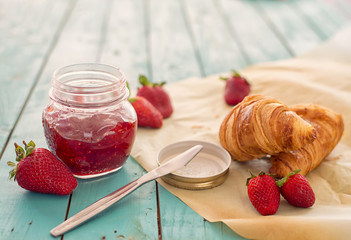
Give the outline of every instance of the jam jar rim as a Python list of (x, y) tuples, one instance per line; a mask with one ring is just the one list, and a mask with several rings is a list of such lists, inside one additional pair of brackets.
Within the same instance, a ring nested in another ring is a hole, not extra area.
[[(124, 73), (120, 69), (120, 68), (105, 64), (97, 63), (79, 63), (62, 67), (55, 70), (52, 76), (52, 86), (49, 92), (49, 97), (54, 101), (67, 106), (82, 107), (95, 107), (106, 106), (118, 103), (128, 98), (129, 94), (129, 91)], [(96, 102), (82, 102), (64, 99), (66, 97), (75, 97), (79, 96), (84, 97), (95, 97), (99, 95), (104, 96), (101, 94), (105, 94), (106, 101)], [(88, 81), (93, 79), (96, 80), (103, 80), (105, 84), (99, 86), (95, 85), (91, 86), (77, 86), (72, 84), (73, 80)], [(83, 77), (81, 78), (77, 77), (67, 78), (72, 81), (68, 81), (66, 78), (71, 75), (75, 75), (82, 74), (99, 74), (107, 79)]]

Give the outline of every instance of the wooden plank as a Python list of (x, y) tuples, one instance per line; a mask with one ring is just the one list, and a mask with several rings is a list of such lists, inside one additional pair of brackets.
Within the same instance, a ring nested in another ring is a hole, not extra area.
[(194, 0), (186, 1), (182, 0), (181, 2), (184, 16), (189, 27), (189, 32), (192, 37), (199, 55), (199, 59), (198, 60), (202, 67), (205, 75), (208, 75), (227, 72), (233, 69), (240, 69), (248, 64), (245, 54), (243, 54), (239, 44), (231, 33), (231, 31), (228, 31), (228, 27), (216, 2), (212, 1), (206, 1), (205, 5), (203, 0)]
[(171, 196), (173, 195), (166, 190), (166, 189), (159, 185), (159, 189), (160, 199), (167, 199), (167, 204), (161, 204), (160, 213), (161, 213), (162, 235), (162, 239), (165, 240), (181, 239), (204, 240), (220, 239), (224, 240), (235, 239), (246, 239), (237, 234), (225, 225), (219, 222), (217, 223), (211, 223), (207, 221), (197, 214), (181, 201), (178, 199)]
[(334, 1), (328, 0), (320, 0), (333, 9), (337, 9), (338, 12), (349, 20), (351, 19), (351, 2), (348, 0), (332, 0)]
[(291, 56), (291, 52), (289, 48), (286, 47), (274, 30), (269, 22), (267, 21), (266, 16), (262, 15), (258, 8), (256, 1), (245, 1), (241, 0), (237, 1), (226, 0), (217, 1), (230, 29), (234, 36), (240, 43), (248, 59), (250, 64), (287, 58)]
[(0, 94), (1, 98), (0, 105), (0, 156), (3, 148), (15, 124), (25, 102), (32, 89), (36, 83), (38, 73), (40, 72), (47, 56), (51, 49), (52, 45), (56, 38), (56, 31), (60, 28), (61, 21), (65, 14), (70, 11), (72, 3), (69, 1), (54, 1), (40, 0), (33, 2), (23, 0), (19, 1), (4, 0), (0, 2), (0, 16), (1, 14), (0, 29), (1, 33), (0, 38), (0, 68), (2, 84), (0, 88)]
[(145, 22), (146, 14), (146, 10), (145, 1), (140, 0), (134, 1), (117, 0), (111, 7), (112, 14), (109, 14), (106, 30), (103, 34), (105, 35), (105, 39), (99, 60), (99, 62), (119, 67), (125, 74), (128, 82), (129, 82), (131, 89), (135, 90), (140, 85), (138, 82), (138, 76), (141, 74), (151, 76), (150, 62), (149, 64), (146, 36), (147, 23)]
[(341, 15), (340, 12), (323, 4), (322, 0), (309, 0), (279, 1), (266, 1), (260, 0), (258, 1), (260, 8), (261, 14), (266, 16), (267, 20), (275, 31), (277, 35), (281, 37), (285, 44), (291, 51), (293, 55), (299, 55), (309, 51), (316, 47), (334, 34), (344, 26), (347, 22), (347, 18)]
[(186, 24), (179, 1), (169, 0), (149, 0), (147, 5), (148, 21), (149, 25), (147, 31), (147, 35), (150, 51), (150, 58), (152, 69), (151, 78), (153, 82), (160, 82), (164, 81), (171, 82), (193, 76), (200, 76), (205, 74), (201, 69), (201, 66), (198, 62), (196, 49), (186, 26)]
[(292, 2), (292, 6), (305, 21), (310, 27), (312, 29), (317, 33), (321, 40), (326, 40), (338, 31), (342, 29), (347, 21), (347, 18), (334, 9), (329, 7), (319, 0), (296, 0)]
[[(79, 228), (65, 234), (64, 239), (156, 239), (158, 235), (157, 220), (157, 205), (155, 199), (156, 194), (155, 189), (155, 182), (154, 181), (144, 185), (105, 211), (99, 214), (89, 221), (80, 226)], [(144, 174), (145, 172), (134, 159), (129, 158), (126, 163), (120, 171), (114, 174), (95, 180), (83, 180), (79, 181), (79, 188), (74, 192), (70, 208), (69, 216), (73, 215), (102, 197), (134, 180)]]
[(263, 1), (259, 0), (260, 11), (264, 14), (274, 30), (278, 36), (279, 35), (291, 51), (293, 55), (299, 55), (304, 53), (312, 49), (317, 45), (321, 43), (322, 41), (315, 31), (308, 25), (295, 8), (293, 1)]

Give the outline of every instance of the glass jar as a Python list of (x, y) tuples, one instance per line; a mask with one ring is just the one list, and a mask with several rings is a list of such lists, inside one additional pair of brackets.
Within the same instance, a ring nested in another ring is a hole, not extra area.
[(61, 160), (66, 164), (77, 178), (91, 178), (105, 175), (120, 169), (129, 157), (135, 137), (137, 128), (137, 118), (134, 109), (128, 100), (129, 93), (123, 73), (118, 69), (107, 65), (91, 63), (66, 66), (55, 71), (52, 80), (52, 86), (49, 93), (51, 101), (45, 108), (43, 112), (43, 124), (45, 136), (49, 149)]

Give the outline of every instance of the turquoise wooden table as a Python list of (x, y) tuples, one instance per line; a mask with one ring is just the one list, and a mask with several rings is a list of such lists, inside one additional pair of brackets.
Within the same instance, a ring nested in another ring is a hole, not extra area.
[[(15, 158), (13, 142), (34, 140), (38, 146), (46, 147), (41, 120), (41, 113), (48, 100), (51, 76), (55, 69), (70, 64), (84, 62), (100, 62), (120, 67), (125, 73), (132, 88), (136, 89), (138, 74), (145, 74), (154, 82), (171, 82), (194, 76), (205, 76), (242, 68), (255, 63), (289, 58), (306, 52), (326, 40), (348, 23), (351, 18), (351, 2), (346, 0), (134, 0), (34, 0), (1, 0), (0, 5), (0, 194), (0, 239), (5, 240), (55, 239), (48, 232), (52, 228), (98, 199), (144, 174), (145, 170), (131, 157), (119, 172), (96, 180), (79, 180), (79, 187), (69, 196), (45, 195), (26, 191), (8, 179), (7, 161)], [(244, 239), (223, 224), (208, 222), (160, 185), (154, 181), (143, 186), (115, 205), (78, 228), (64, 235), (62, 239)]]

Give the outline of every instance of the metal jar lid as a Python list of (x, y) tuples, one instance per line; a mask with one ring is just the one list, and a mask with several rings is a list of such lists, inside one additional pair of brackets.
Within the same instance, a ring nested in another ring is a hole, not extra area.
[(168, 145), (159, 151), (157, 160), (159, 165), (164, 162), (170, 159), (191, 147), (199, 144), (203, 146), (203, 148), (200, 153), (183, 168), (162, 177), (165, 182), (176, 187), (185, 189), (194, 190), (210, 189), (220, 185), (224, 182), (228, 175), (231, 158), (228, 152), (223, 148), (210, 142), (198, 141), (181, 141)]

